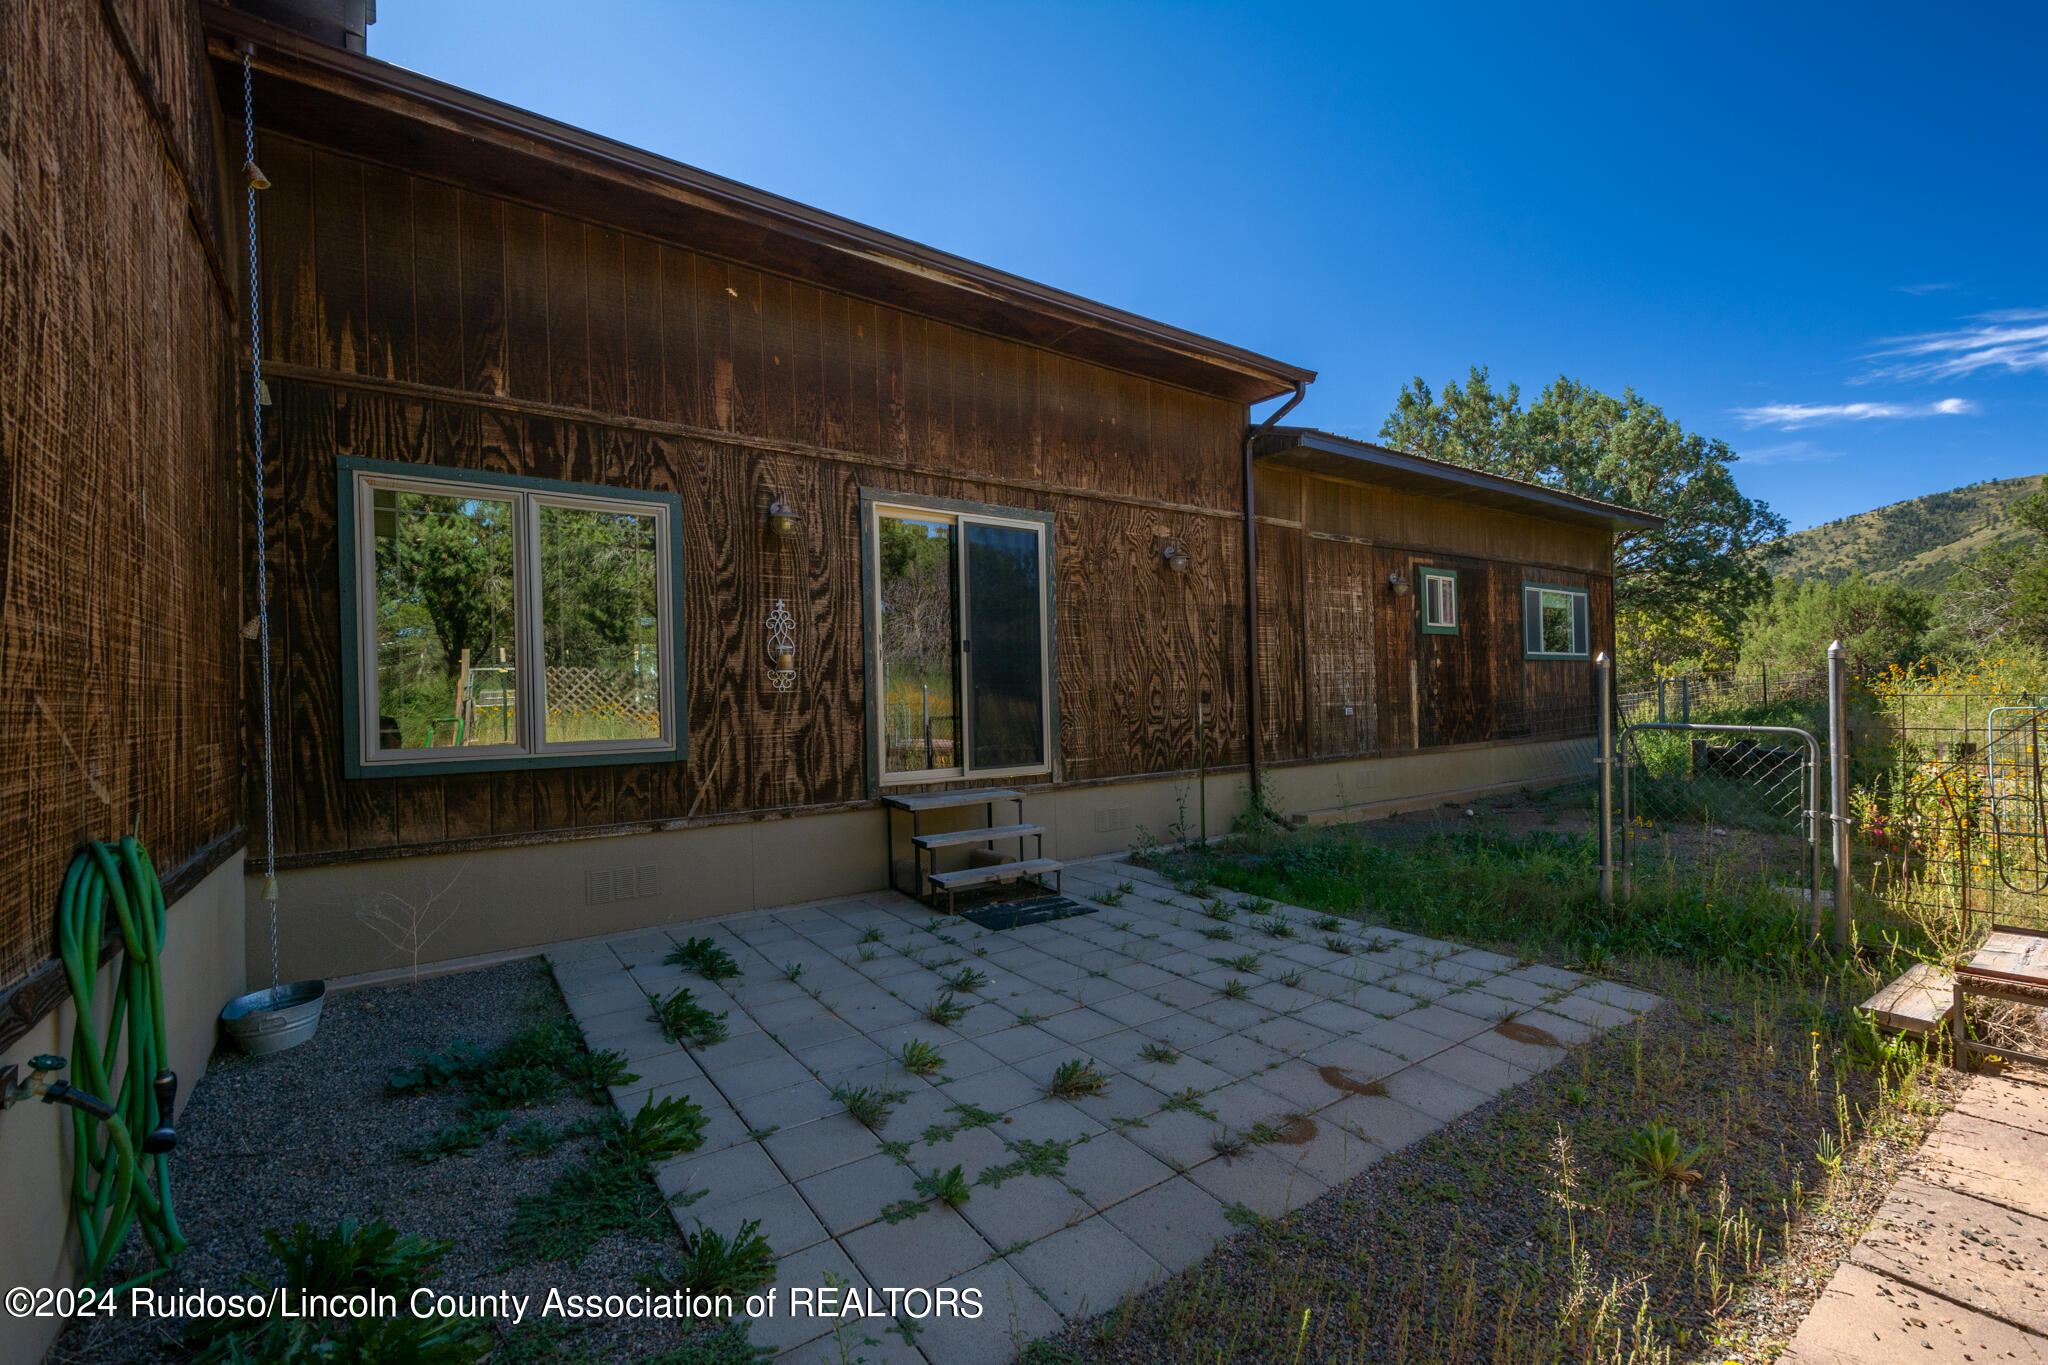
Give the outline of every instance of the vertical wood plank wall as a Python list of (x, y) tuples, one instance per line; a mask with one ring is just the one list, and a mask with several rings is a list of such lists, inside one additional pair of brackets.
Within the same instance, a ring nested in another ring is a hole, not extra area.
[[(1244, 406), (1086, 364), (589, 223), (420, 178), (282, 137), (265, 136), (260, 157), (274, 187), (260, 198), (274, 438), (267, 480), (288, 513), (272, 542), (281, 748), (294, 778), (282, 809), (281, 847), (299, 857), (510, 834), (858, 801), (867, 794), (858, 531), (861, 486), (1053, 511), (1062, 778), (1080, 780), (1193, 766), (1196, 706), (1206, 708), (1211, 763), (1242, 762), (1240, 502), (1236, 469)], [(340, 454), (671, 491), (683, 499), (689, 760), (516, 773), (343, 780), (339, 743), (341, 627), (333, 479)], [(775, 693), (761, 663), (766, 613), (781, 598), (797, 617), (798, 689)], [(764, 535), (766, 506), (779, 495), (803, 517), (799, 541), (785, 547)], [(1163, 571), (1156, 547), (1177, 538), (1193, 559), (1186, 576)]]
[[(266, 134), (260, 158), (275, 187), (260, 198), (276, 440), (268, 479), (289, 513), (269, 551), (277, 578), (282, 745), (295, 778), (282, 811), (281, 845), (296, 862), (454, 840), (860, 801), (867, 790), (857, 499), (862, 486), (1053, 512), (1061, 780), (1077, 781), (1191, 769), (1200, 714), (1212, 766), (1244, 762), (1240, 451), (1244, 406), (1096, 366), (592, 223), (393, 170), (295, 139)], [(489, 775), (342, 779), (334, 459), (342, 454), (673, 491), (683, 499), (689, 760)], [(1273, 762), (1385, 752), (1417, 742), (1401, 725), (1412, 642), (1378, 627), (1383, 543), (1405, 543), (1606, 571), (1605, 534), (1451, 504), (1266, 471), (1278, 509), (1260, 530), (1262, 758)], [(781, 598), (796, 616), (799, 681), (793, 693), (773, 692), (760, 661), (766, 613)], [(779, 495), (799, 511), (803, 533), (786, 547), (764, 536), (765, 508)], [(1164, 572), (1157, 547), (1172, 538), (1190, 553), (1188, 574)]]
[[(1568, 737), (1592, 733), (1594, 673), (1591, 662), (1523, 659), (1521, 584), (1534, 581), (1588, 589), (1594, 653), (1612, 650), (1611, 535), (1606, 531), (1267, 466), (1259, 471), (1263, 759), (1352, 757), (1491, 740)], [(1457, 636), (1421, 636), (1418, 565), (1454, 568), (1460, 573), (1461, 627)], [(1274, 562), (1301, 567), (1298, 589), (1285, 586), (1293, 568), (1267, 569)], [(1396, 596), (1388, 583), (1396, 574), (1411, 592)]]
[(240, 807), (239, 502), (229, 354), (232, 304), (216, 282), (207, 247), (220, 251), (213, 106), (191, 13), (181, 0), (117, 0), (113, 5), (62, 4), (11, 15), (0, 53), (0, 673), (0, 818), (11, 844), (0, 885), (0, 990), (50, 958), (60, 881), (80, 840), (140, 832), (166, 873), (236, 827)]

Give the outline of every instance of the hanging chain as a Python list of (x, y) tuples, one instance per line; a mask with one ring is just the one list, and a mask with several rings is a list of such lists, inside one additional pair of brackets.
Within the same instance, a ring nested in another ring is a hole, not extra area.
[(268, 904), (271, 957), (271, 993), (274, 1000), (279, 986), (274, 778), (271, 657), (268, 609), (267, 536), (263, 426), (266, 395), (262, 372), (262, 334), (256, 199), (258, 174), (256, 165), (251, 52), (245, 48), (243, 60), (246, 221), (248, 238), (248, 282), (252, 379), (252, 446), (255, 483), (255, 541), (257, 549), (257, 595), (261, 677), (262, 762), (264, 787), (264, 895)]

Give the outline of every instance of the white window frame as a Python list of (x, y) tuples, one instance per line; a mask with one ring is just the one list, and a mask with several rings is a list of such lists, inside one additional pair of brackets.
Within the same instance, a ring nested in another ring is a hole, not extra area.
[[(1425, 633), (1456, 635), (1460, 630), (1457, 570), (1432, 566), (1423, 566), (1418, 572), (1422, 593), (1422, 625)], [(1448, 589), (1449, 620), (1434, 620), (1434, 586), (1438, 583), (1446, 584)]]
[[(342, 469), (353, 514), (353, 620), (355, 671), (355, 774), (361, 776), (469, 769), (491, 770), (682, 757), (677, 731), (682, 682), (674, 581), (674, 514), (668, 499), (613, 497), (531, 478), (444, 477), (361, 467), (366, 461)], [(380, 489), (512, 504), (514, 544), (515, 666), (517, 671), (516, 734), (512, 743), (390, 750), (380, 748), (374, 496)], [(540, 530), (542, 506), (652, 517), (655, 523), (659, 736), (635, 740), (551, 741), (546, 738), (547, 694), (544, 662)]]
[[(1523, 625), (1525, 658), (1532, 660), (1585, 660), (1591, 657), (1591, 631), (1590, 594), (1588, 589), (1556, 584), (1525, 582), (1523, 586)], [(1542, 615), (1554, 598), (1566, 598), (1572, 603), (1573, 616), (1572, 633), (1574, 644), (1583, 638), (1587, 648), (1560, 652), (1541, 647), (1544, 643)]]
[[(869, 591), (868, 620), (873, 626), (867, 646), (878, 691), (885, 674), (881, 629), (881, 521), (886, 517), (954, 523), (954, 568), (957, 591), (953, 651), (959, 694), (956, 698), (958, 764), (948, 768), (888, 772), (887, 747), (882, 735), (881, 696), (871, 698), (867, 716), (876, 736), (874, 752), (879, 783), (883, 787), (1047, 774), (1053, 771), (1056, 739), (1055, 722), (1051, 528), (1045, 521), (1006, 516), (994, 511), (969, 510), (943, 501), (926, 504), (903, 500), (871, 500), (865, 533), (868, 562), (875, 566)], [(976, 524), (1029, 531), (1037, 537), (1040, 567), (1038, 596), (1040, 640), (1042, 763), (981, 768), (971, 764), (972, 651), (962, 630), (970, 612), (965, 525)]]

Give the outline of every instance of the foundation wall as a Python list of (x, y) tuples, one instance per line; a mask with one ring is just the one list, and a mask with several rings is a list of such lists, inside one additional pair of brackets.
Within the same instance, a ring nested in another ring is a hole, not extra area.
[[(60, 1288), (77, 1284), (79, 1245), (68, 1197), (73, 1176), (70, 1110), (29, 1101), (0, 1113), (0, 1226), (0, 1287)], [(212, 1056), (220, 1007), (246, 989), (243, 970), (244, 890), (243, 856), (237, 853), (169, 909), (162, 969), (171, 1067), (179, 1078), (178, 1106), (181, 1110)], [(40, 1053), (72, 1054), (76, 1013), (68, 1001), (0, 1055), (0, 1062), (19, 1065), (25, 1077), (28, 1059)], [(29, 1362), (41, 1360), (64, 1323), (58, 1318), (20, 1318), (0, 1315), (0, 1360)], [(111, 1003), (111, 971), (103, 969), (96, 995), (103, 1011)]]
[[(633, 929), (882, 889), (891, 861), (910, 857), (908, 817), (897, 812), (888, 855), (884, 844), (889, 812), (860, 809), (835, 813), (300, 869), (280, 873), (280, 960), (285, 980), (391, 972)], [(1278, 768), (1264, 774), (1281, 810), (1326, 822), (1424, 806), (1490, 791), (1554, 784), (1591, 773), (1589, 743), (1570, 740), (1477, 746), (1417, 755)], [(1045, 827), (1045, 855), (1068, 861), (1126, 849), (1148, 837), (1164, 842), (1183, 821), (1191, 838), (1202, 833), (1203, 800), (1190, 777), (1044, 789), (1026, 795), (1023, 819)], [(1240, 771), (1207, 777), (1206, 830), (1225, 833), (1244, 801), (1244, 775)], [(269, 944), (260, 877), (248, 878), (248, 976), (267, 977)], [(948, 824), (930, 819), (926, 831), (980, 822), (977, 808)], [(1008, 823), (1015, 808), (1004, 802), (995, 812), (997, 823)]]

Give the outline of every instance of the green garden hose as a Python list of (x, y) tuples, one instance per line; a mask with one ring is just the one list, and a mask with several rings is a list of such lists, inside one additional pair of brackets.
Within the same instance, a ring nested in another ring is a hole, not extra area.
[[(163, 890), (146, 851), (132, 836), (115, 844), (89, 842), (72, 862), (63, 885), (58, 930), (59, 950), (76, 1008), (70, 1082), (77, 1090), (109, 1100), (115, 1113), (103, 1120), (81, 1108), (71, 1109), (74, 1141), (73, 1203), (88, 1267), (86, 1284), (97, 1284), (134, 1223), (163, 1264), (185, 1248), (169, 1194), (168, 1149), (175, 1081), (168, 1068), (160, 957), (167, 928)], [(97, 999), (102, 944), (108, 940), (107, 910), (111, 906), (124, 950), (105, 1009)], [(118, 1064), (121, 1074), (117, 1091), (109, 1085)], [(137, 1134), (145, 1135), (142, 1152), (135, 1146)]]

